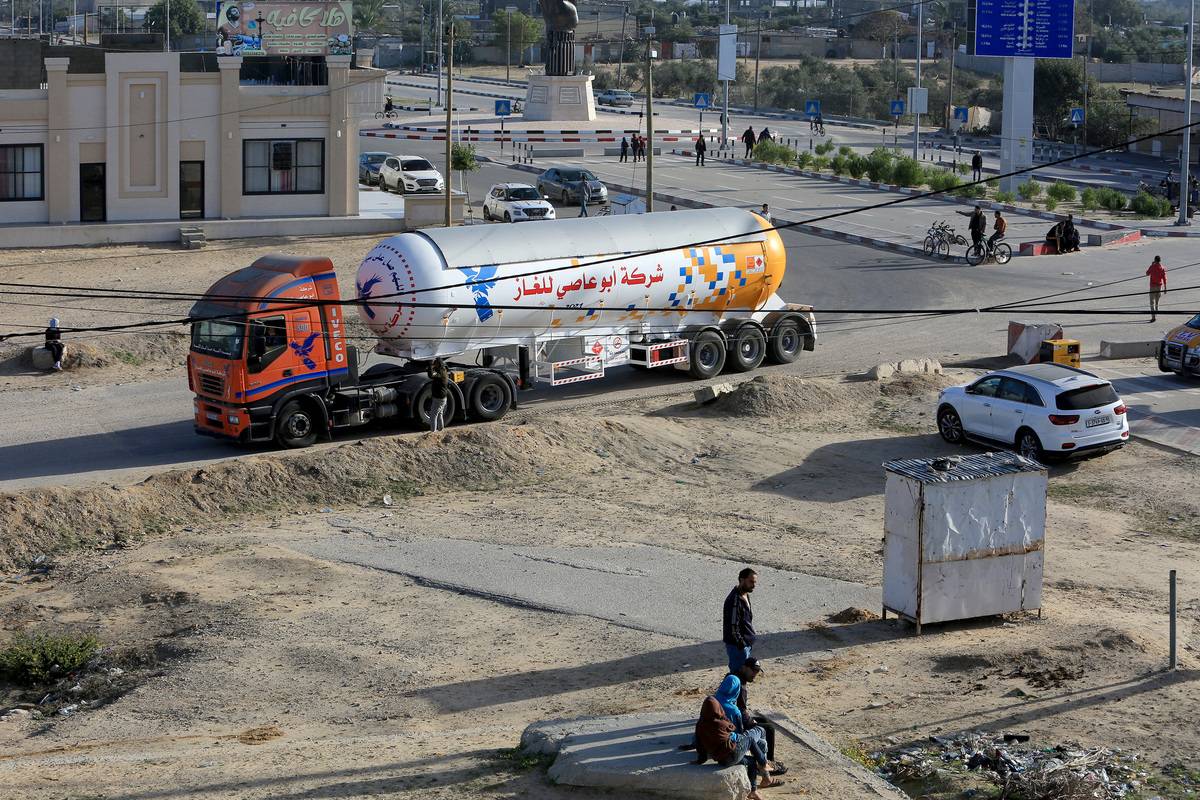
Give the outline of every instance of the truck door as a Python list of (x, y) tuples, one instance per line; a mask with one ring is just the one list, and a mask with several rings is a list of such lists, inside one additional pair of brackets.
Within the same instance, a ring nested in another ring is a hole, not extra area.
[(250, 321), (248, 331), (246, 395), (248, 400), (263, 400), (290, 382), (293, 372), (292, 359), (288, 357), (289, 341), (286, 317), (282, 314), (254, 318)]

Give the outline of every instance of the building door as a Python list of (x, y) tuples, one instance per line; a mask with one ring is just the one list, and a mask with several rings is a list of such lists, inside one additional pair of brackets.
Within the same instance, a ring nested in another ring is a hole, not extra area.
[(180, 161), (180, 219), (204, 218), (204, 161)]
[(80, 221), (85, 222), (102, 222), (106, 220), (106, 167), (104, 163), (87, 163), (80, 165)]

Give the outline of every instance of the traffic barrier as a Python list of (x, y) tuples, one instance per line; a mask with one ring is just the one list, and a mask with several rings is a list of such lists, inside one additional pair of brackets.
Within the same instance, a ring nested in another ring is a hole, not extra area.
[(1051, 245), (1049, 245), (1042, 241), (1036, 241), (1034, 242), (1022, 242), (1019, 247), (1019, 255), (1024, 256), (1036, 256), (1057, 254), (1057, 249)]

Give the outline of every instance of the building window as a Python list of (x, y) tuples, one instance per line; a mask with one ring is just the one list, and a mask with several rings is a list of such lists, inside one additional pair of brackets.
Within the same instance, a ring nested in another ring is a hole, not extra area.
[(276, 194), (320, 194), (324, 192), (324, 139), (264, 139), (243, 141), (243, 195)]
[(34, 201), (43, 199), (43, 145), (0, 145), (0, 201)]

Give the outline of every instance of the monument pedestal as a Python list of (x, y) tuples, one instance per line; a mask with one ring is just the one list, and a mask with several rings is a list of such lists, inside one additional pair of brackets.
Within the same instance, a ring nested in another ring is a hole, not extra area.
[(530, 76), (523, 114), (524, 120), (539, 121), (594, 121), (596, 117), (591, 75), (548, 76)]

